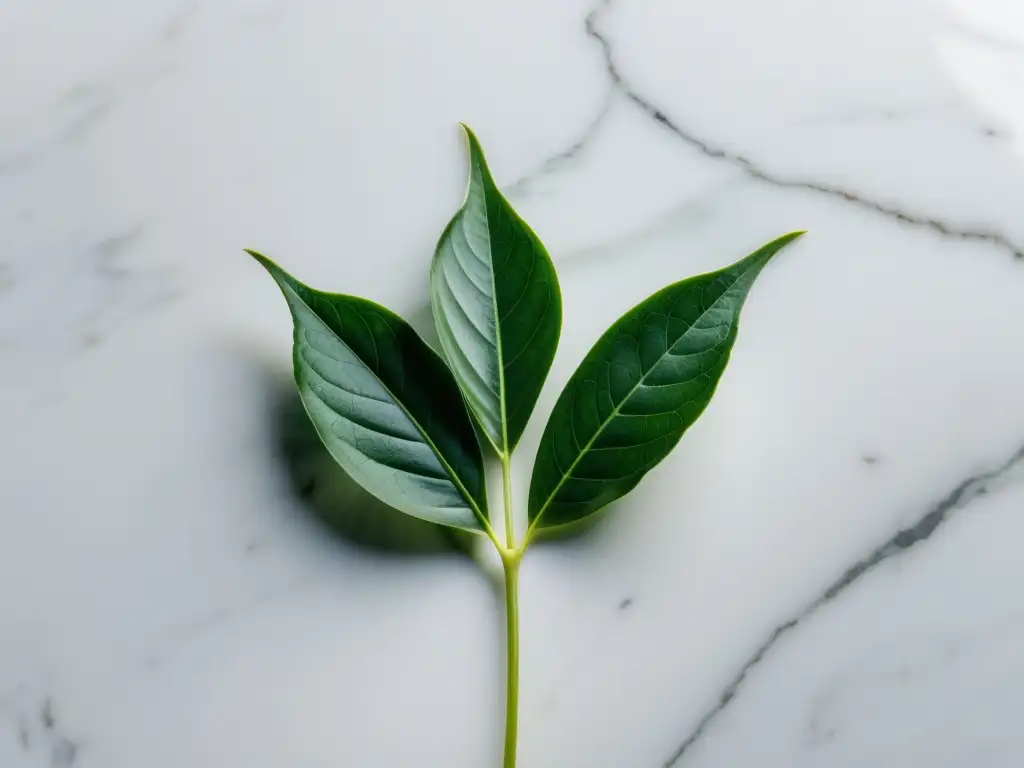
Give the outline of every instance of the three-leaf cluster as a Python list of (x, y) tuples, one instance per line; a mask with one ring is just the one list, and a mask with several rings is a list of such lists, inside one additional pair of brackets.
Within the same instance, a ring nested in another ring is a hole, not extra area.
[[(334, 459), (364, 488), (398, 510), (427, 520), (493, 536), (488, 512), (482, 445), (487, 445), (506, 463), (522, 436), (554, 358), (563, 318), (556, 270), (541, 241), (511, 207), (495, 185), (476, 137), (467, 129), (470, 171), (466, 200), (441, 235), (430, 269), (430, 300), (444, 358), (431, 349), (402, 318), (374, 302), (351, 295), (321, 292), (301, 283), (263, 255), (249, 251), (266, 268), (284, 293), (294, 321), (293, 371), (301, 399), (319, 435)], [(613, 323), (584, 358), (557, 400), (540, 441), (528, 497), (529, 532), (578, 521), (629, 492), (670, 451), (708, 405), (728, 361), (737, 333), (740, 312), (754, 279), (776, 253), (803, 233), (795, 232), (776, 239), (729, 267), (676, 282), (649, 297)]]

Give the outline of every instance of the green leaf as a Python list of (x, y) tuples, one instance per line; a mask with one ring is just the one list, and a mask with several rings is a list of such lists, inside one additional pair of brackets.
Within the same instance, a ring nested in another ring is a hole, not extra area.
[(777, 239), (738, 262), (719, 271), (684, 279), (652, 295), (617, 320), (590, 350), (557, 401), (541, 439), (529, 493), (530, 530), (562, 525), (584, 518), (632, 490), (645, 474), (665, 457), (708, 405), (727, 363), (737, 334), (739, 315), (751, 285), (766, 263), (781, 249), (804, 233), (798, 231)]
[(293, 365), (296, 383), (304, 406), (328, 451), (356, 482), (384, 502), (408, 514), (434, 522), (477, 532), (488, 529), (483, 459), (473, 426), (451, 371), (404, 320), (383, 307), (359, 297), (317, 291), (294, 279), (269, 259), (256, 252), (247, 251), (264, 266), (282, 289), (294, 321)]
[(441, 236), (433, 259), (430, 275), (430, 300), (442, 347), (478, 424), (499, 455), (509, 456), (525, 429), (553, 359), (561, 329), (561, 298), (555, 269), (542, 243), (502, 196), (491, 177), (481, 147), (472, 132), (464, 126), (469, 146), (470, 170), (466, 199)]

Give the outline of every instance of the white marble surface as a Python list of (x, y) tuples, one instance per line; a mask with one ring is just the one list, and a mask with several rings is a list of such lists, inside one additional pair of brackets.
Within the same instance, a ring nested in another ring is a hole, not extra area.
[(713, 405), (674, 454), (586, 538), (532, 552), (523, 566), (522, 768), (656, 768), (920, 766), (1016, 767), (1024, 764), (1024, 557), (1024, 352), (1024, 13), (1014, 0), (757, 0), (438, 2), (17, 0), (0, 5), (0, 759), (3, 768), (496, 766), (501, 734), (501, 618), (490, 582), (464, 558), (386, 553), (326, 535), (306, 506), (339, 499), (320, 457), (281, 433), (288, 399), (289, 318), (274, 286), (240, 250), (259, 246), (312, 284), (367, 295), (423, 323), (428, 253), (461, 196), (464, 166), (456, 120), (473, 125), (514, 203), (547, 243), (562, 277), (566, 320), (558, 359), (518, 460), (520, 481), (556, 391), (604, 324), (665, 282), (730, 261), (787, 229), (811, 230), (755, 286), (732, 363)]

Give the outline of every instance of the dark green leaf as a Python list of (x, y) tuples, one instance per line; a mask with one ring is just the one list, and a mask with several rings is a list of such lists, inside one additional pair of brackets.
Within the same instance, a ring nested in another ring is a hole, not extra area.
[(500, 455), (509, 455), (522, 435), (554, 357), (561, 326), (561, 297), (554, 267), (543, 245), (499, 192), (491, 176), (480, 145), (470, 130), (464, 126), (469, 144), (470, 172), (466, 201), (443, 232), (435, 253), (430, 274), (430, 299), (442, 347), (470, 407), (484, 433)]
[(486, 502), (482, 454), (470, 418), (450, 370), (406, 322), (389, 310), (363, 298), (317, 291), (296, 280), (263, 255), (249, 251), (270, 273), (280, 287), (290, 307), (294, 324), (293, 365), (300, 397), (318, 433), (331, 455), (361, 486), (391, 506), (422, 519), (478, 532), (486, 528)]
[(782, 248), (804, 233), (798, 232), (781, 237), (725, 269), (683, 280), (655, 293), (616, 321), (585, 357), (557, 401), (541, 440), (530, 486), (529, 513), (531, 528), (562, 525), (584, 518), (633, 489), (644, 475), (665, 457), (708, 405), (727, 363), (737, 334), (740, 312), (751, 285), (766, 263)]

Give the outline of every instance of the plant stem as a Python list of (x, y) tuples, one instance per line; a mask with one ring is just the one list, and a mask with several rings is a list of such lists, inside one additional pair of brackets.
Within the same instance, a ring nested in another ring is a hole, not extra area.
[(515, 768), (517, 748), (518, 713), (519, 662), (518, 592), (518, 571), (524, 548), (516, 548), (511, 492), (511, 461), (509, 456), (501, 456), (504, 499), (505, 547), (499, 549), (503, 565), (504, 576), (507, 638), (506, 647), (507, 666), (506, 697), (506, 726), (503, 768)]
[(504, 495), (505, 546), (508, 551), (515, 551), (515, 530), (512, 507), (511, 490), (511, 459), (507, 456), (501, 457), (502, 473), (502, 480)]
[(506, 605), (507, 645), (506, 649), (507, 661), (506, 727), (504, 757), (504, 768), (515, 768), (516, 761), (518, 717), (519, 656), (518, 607), (518, 574), (520, 559), (517, 555), (507, 558), (503, 558)]

